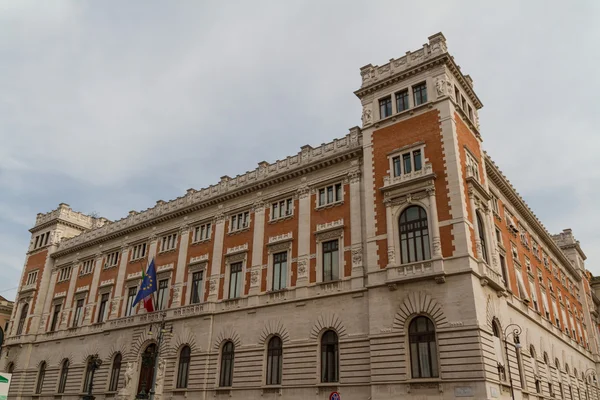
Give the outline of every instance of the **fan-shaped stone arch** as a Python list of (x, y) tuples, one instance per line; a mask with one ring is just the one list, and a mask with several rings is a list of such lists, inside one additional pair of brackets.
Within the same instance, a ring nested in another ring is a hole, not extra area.
[(80, 358), (80, 363), (85, 364), (83, 365), (87, 364), (89, 357), (93, 355), (98, 354), (101, 359), (103, 359), (104, 355), (101, 351), (99, 347), (96, 343), (92, 343), (94, 344), (89, 344), (85, 346), (85, 349), (81, 351), (78, 355)]
[(281, 321), (277, 320), (278, 321), (269, 321), (266, 323), (264, 325), (260, 335), (259, 342), (262, 345), (264, 345), (269, 337), (273, 335), (276, 335), (280, 337), (284, 344), (289, 341), (289, 334), (287, 330)]
[(222, 343), (228, 340), (232, 341), (235, 347), (238, 348), (241, 344), (241, 340), (239, 335), (232, 326), (228, 326), (223, 328), (217, 336), (213, 344), (213, 348), (216, 350), (219, 350)]
[(395, 315), (392, 329), (398, 331), (403, 331), (407, 320), (411, 315), (418, 314), (425, 314), (432, 318), (437, 328), (447, 327), (449, 325), (441, 304), (427, 293), (423, 292), (411, 292), (404, 299)]
[(177, 354), (181, 348), (185, 345), (189, 346), (192, 353), (196, 352), (201, 350), (199, 345), (197, 344), (195, 336), (193, 332), (186, 328), (185, 330), (179, 330), (174, 333), (174, 336), (171, 341), (170, 354), (173, 355)]
[(320, 315), (315, 321), (311, 330), (310, 337), (314, 339), (318, 338), (321, 332), (326, 329), (330, 328), (334, 329), (337, 333), (338, 337), (342, 337), (346, 335), (346, 328), (341, 318), (337, 314), (333, 313), (326, 313)]
[[(116, 353), (120, 353), (123, 361), (125, 361), (129, 355), (127, 347), (127, 343), (126, 336), (120, 335), (111, 345), (108, 351), (102, 355), (102, 359), (106, 362), (112, 362), (113, 359)], [(106, 354), (106, 356), (103, 355)]]
[[(132, 352), (131, 356), (135, 358), (140, 356), (147, 346), (152, 343), (157, 344), (156, 337), (156, 333), (150, 335), (147, 330), (144, 330), (138, 334), (131, 347)], [(160, 349), (160, 353), (167, 352), (167, 341), (163, 340)]]

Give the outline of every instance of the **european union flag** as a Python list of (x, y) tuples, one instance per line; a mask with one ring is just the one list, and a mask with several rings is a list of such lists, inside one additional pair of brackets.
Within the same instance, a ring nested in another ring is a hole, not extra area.
[(157, 289), (157, 282), (155, 264), (153, 259), (147, 269), (146, 273), (143, 277), (141, 285), (136, 297), (131, 307), (136, 307), (136, 304), (152, 295)]

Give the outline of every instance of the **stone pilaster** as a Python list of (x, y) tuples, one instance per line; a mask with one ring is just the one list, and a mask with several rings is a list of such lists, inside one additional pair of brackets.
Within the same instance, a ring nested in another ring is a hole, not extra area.
[(125, 244), (121, 249), (120, 259), (118, 268), (119, 268), (115, 285), (114, 294), (111, 304), (110, 312), (109, 316), (109, 320), (116, 319), (120, 317), (119, 310), (121, 308), (120, 305), (121, 299), (127, 295), (123, 293), (123, 289), (128, 261), (129, 246)]
[(97, 254), (96, 257), (92, 280), (90, 287), (88, 301), (86, 307), (87, 308), (86, 317), (83, 324), (94, 323), (94, 313), (92, 312), (93, 308), (96, 303), (97, 287), (98, 289), (100, 273), (103, 267), (102, 263), (103, 255), (101, 254)]
[(214, 235), (213, 254), (209, 279), (209, 292), (207, 300), (213, 302), (218, 300), (218, 293), (220, 281), (221, 266), (223, 255), (223, 246), (225, 223), (225, 218), (222, 212), (217, 215), (213, 223), (215, 231)]
[(61, 329), (69, 327), (70, 319), (69, 314), (73, 309), (73, 298), (75, 293), (77, 280), (78, 279), (80, 264), (77, 260), (72, 267), (70, 281), (68, 289), (64, 306), (63, 318), (61, 322)]
[(48, 315), (48, 311), (46, 309), (46, 304), (51, 302), (51, 296), (49, 300), (47, 295), (52, 296), (53, 290), (49, 293), (53, 273), (52, 271), (54, 262), (50, 255), (55, 251), (56, 247), (57, 246), (53, 245), (48, 248), (48, 254), (45, 263), (43, 272), (41, 275), (39, 284), (37, 289), (35, 305), (31, 323), (29, 333), (33, 333), (41, 331), (43, 332)]
[(45, 332), (45, 327), (48, 320), (48, 316), (49, 316), (52, 310), (52, 302), (55, 289), (56, 282), (58, 277), (58, 270), (51, 270), (51, 274), (48, 285), (47, 284), (48, 289), (45, 297), (42, 321), (38, 329), (38, 334)]
[(360, 288), (364, 286), (364, 273), (363, 262), (364, 258), (362, 236), (362, 216), (361, 195), (360, 191), (361, 183), (361, 173), (358, 160), (354, 160), (352, 163), (354, 169), (348, 173), (349, 181), (350, 203), (350, 223), (351, 245), (351, 257), (352, 267), (351, 272), (353, 288)]
[(178, 258), (175, 274), (175, 281), (173, 285), (173, 297), (171, 307), (180, 307), (184, 302), (182, 296), (182, 290), (184, 282), (187, 260), (187, 255), (189, 244), (190, 226), (186, 224), (181, 227), (179, 232), (180, 238)]
[(310, 229), (311, 201), (310, 188), (305, 184), (305, 180), (303, 178), (303, 184), (298, 190), (299, 205), (298, 216), (298, 238), (297, 277), (296, 286), (299, 287), (307, 286), (309, 279), (310, 257), (310, 243), (312, 238)]
[[(476, 259), (482, 259), (482, 249), (481, 242), (479, 238), (479, 226), (478, 221), (476, 215), (476, 209), (474, 195), (470, 189), (469, 192), (469, 203), (471, 210), (473, 221), (473, 225), (474, 233), (476, 248)], [(470, 253), (472, 249), (468, 249)]]
[(253, 235), (252, 258), (251, 262), (250, 285), (249, 295), (251, 296), (260, 294), (261, 288), (261, 284), (264, 244), (265, 212), (265, 204), (259, 200), (254, 204), (254, 230)]
[(435, 189), (433, 186), (427, 189), (428, 199), (429, 197), (431, 231), (432, 233), (432, 254), (433, 258), (440, 258), (442, 255), (441, 248), (441, 244), (439, 224), (438, 216), (436, 199), (435, 194)]

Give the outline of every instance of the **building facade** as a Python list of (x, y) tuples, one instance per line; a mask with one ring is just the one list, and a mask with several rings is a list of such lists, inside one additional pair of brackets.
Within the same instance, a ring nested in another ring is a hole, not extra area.
[[(421, 48), (381, 66), (368, 65), (360, 69), (362, 85), (355, 93), (363, 105), (362, 127), (352, 127), (347, 135), (317, 147), (303, 146), (299, 153), (271, 163), (262, 162), (253, 170), (200, 190), (189, 189), (185, 195), (113, 222), (75, 212), (66, 204), (36, 218), (9, 331), (8, 350), (0, 363), (14, 373), (11, 399), (75, 399), (85, 393), (92, 378), (88, 362), (95, 353), (103, 362), (93, 377), (94, 394), (100, 399), (131, 399), (148, 388), (154, 368), (149, 361), (157, 351), (156, 324), (164, 315), (167, 333), (159, 351), (156, 398), (325, 399), (336, 390), (345, 399), (509, 399), (513, 390), (515, 399), (597, 399), (598, 328), (585, 255), (569, 229), (552, 237), (483, 149), (478, 114), (481, 104), (470, 77), (464, 74), (448, 52), (445, 37), (438, 32)], [(157, 269), (156, 313), (131, 306), (140, 284), (142, 271), (153, 258)]]
[[(4, 341), (6, 338), (6, 333), (8, 329), (9, 322), (12, 314), (13, 302), (12, 302), (1, 296), (0, 297), (0, 357), (2, 356), (2, 352)], [(2, 366), (0, 363), (0, 369)]]

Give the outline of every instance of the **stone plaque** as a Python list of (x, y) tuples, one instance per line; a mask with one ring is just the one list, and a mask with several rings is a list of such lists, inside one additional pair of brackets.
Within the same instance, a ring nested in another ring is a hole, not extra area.
[(455, 397), (473, 397), (473, 388), (469, 386), (464, 386), (460, 387), (455, 387), (454, 391), (455, 395)]

